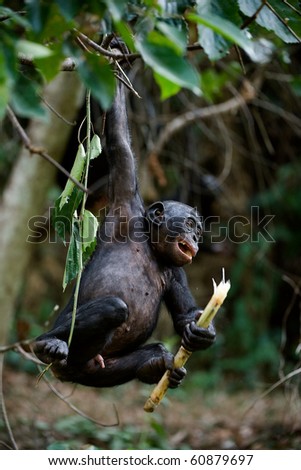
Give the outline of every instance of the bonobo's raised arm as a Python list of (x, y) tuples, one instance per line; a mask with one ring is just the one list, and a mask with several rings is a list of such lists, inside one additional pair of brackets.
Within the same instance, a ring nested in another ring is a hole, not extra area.
[(111, 109), (107, 112), (105, 130), (108, 161), (110, 169), (109, 184), (110, 192), (109, 197), (110, 203), (117, 207), (133, 199), (138, 194), (135, 161), (131, 146), (126, 105), (125, 86), (117, 79), (117, 83), (116, 94)]

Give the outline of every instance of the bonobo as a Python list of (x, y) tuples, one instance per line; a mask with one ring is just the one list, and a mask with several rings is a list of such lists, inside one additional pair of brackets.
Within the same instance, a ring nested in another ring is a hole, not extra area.
[(216, 337), (213, 325), (206, 329), (197, 327), (195, 321), (201, 315), (201, 311), (196, 305), (188, 286), (183, 266), (190, 263), (198, 250), (198, 242), (201, 232), (200, 217), (196, 210), (185, 204), (173, 201), (156, 202), (146, 209), (139, 193), (134, 157), (131, 147), (127, 118), (124, 85), (119, 81), (113, 105), (107, 114), (105, 131), (107, 152), (109, 157), (109, 209), (98, 234), (97, 248), (82, 274), (74, 332), (69, 349), (67, 344), (70, 330), (73, 305), (73, 294), (66, 307), (62, 310), (50, 331), (38, 337), (34, 345), (35, 354), (44, 362), (52, 365), (52, 371), (61, 381), (69, 381), (95, 387), (110, 387), (135, 379), (148, 383), (156, 383), (167, 369), (171, 370), (169, 387), (176, 388), (186, 374), (185, 368), (173, 368), (173, 356), (161, 343), (145, 344), (156, 327), (161, 302), (164, 301), (173, 321), (174, 327), (181, 338), (183, 346), (190, 351), (201, 350), (211, 345)]

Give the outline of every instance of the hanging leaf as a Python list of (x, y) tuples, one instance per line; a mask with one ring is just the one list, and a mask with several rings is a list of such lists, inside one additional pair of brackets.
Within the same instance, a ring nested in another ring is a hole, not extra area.
[(102, 151), (101, 141), (98, 135), (96, 134), (94, 134), (91, 140), (90, 147), (90, 160), (92, 160), (98, 157)]
[[(84, 147), (80, 143), (73, 166), (71, 170), (71, 176), (79, 181), (81, 181), (82, 176), (84, 171), (86, 160), (86, 153)], [(67, 203), (70, 197), (75, 186), (75, 183), (71, 180), (69, 178), (61, 195), (60, 200), (59, 209), (61, 210), (63, 206)]]
[(70, 240), (67, 254), (64, 274), (63, 281), (63, 290), (65, 290), (66, 286), (77, 276), (81, 269), (81, 252), (80, 233), (79, 222), (76, 216), (74, 216), (72, 222), (72, 231)]
[(98, 228), (98, 221), (96, 217), (89, 211), (85, 209), (82, 221), (82, 250), (84, 258), (85, 263), (89, 258), (93, 252), (96, 246), (96, 236)]
[(65, 244), (70, 237), (69, 237), (72, 231), (72, 222), (74, 213), (78, 208), (82, 200), (83, 196), (83, 192), (75, 185), (67, 203), (63, 205), (60, 210), (61, 197), (56, 200), (54, 208), (52, 208), (51, 213), (51, 223), (54, 228), (56, 232)]

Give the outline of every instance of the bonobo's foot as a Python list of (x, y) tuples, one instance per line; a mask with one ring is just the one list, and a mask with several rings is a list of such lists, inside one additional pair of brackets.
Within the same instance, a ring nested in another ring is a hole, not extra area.
[(67, 359), (68, 354), (69, 350), (68, 346), (66, 342), (55, 337), (51, 338), (38, 340), (34, 343), (34, 347), (33, 349), (38, 358), (43, 362), (49, 364), (53, 362), (60, 361)]
[(178, 387), (181, 383), (186, 374), (186, 370), (184, 367), (180, 368), (173, 368), (174, 356), (161, 344), (156, 344), (158, 345), (153, 345), (155, 349), (152, 353), (150, 358), (145, 361), (138, 369), (136, 374), (137, 378), (143, 382), (152, 384), (158, 382), (166, 371), (166, 370), (170, 370), (169, 383), (169, 387), (174, 388)]
[(67, 343), (70, 332), (72, 317), (72, 311), (62, 311), (51, 330), (36, 339), (34, 347), (34, 351), (39, 359), (46, 363), (58, 362), (63, 361), (62, 366), (66, 362), (68, 356), (68, 366), (71, 364), (83, 364), (95, 357), (97, 364), (103, 368), (104, 364), (99, 353), (103, 348), (114, 329), (123, 323), (128, 318), (129, 312), (126, 303), (118, 297), (108, 296), (93, 300), (81, 305), (77, 308), (74, 330), (69, 350)]

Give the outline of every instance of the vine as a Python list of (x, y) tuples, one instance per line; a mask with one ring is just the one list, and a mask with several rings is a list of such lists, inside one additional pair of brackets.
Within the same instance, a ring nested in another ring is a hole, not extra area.
[[(79, 290), (83, 268), (86, 262), (90, 257), (96, 246), (96, 235), (98, 227), (98, 222), (95, 216), (91, 212), (86, 209), (86, 205), (88, 194), (88, 177), (90, 161), (100, 155), (102, 149), (99, 136), (95, 133), (91, 139), (92, 126), (91, 121), (91, 93), (89, 89), (86, 94), (86, 135), (84, 140), (86, 141), (86, 150), (80, 141), (77, 153), (71, 172), (72, 176), (80, 181), (84, 188), (82, 192), (69, 178), (61, 195), (55, 203), (55, 210), (52, 220), (53, 225), (65, 244), (67, 243), (66, 234), (70, 233), (69, 243), (63, 280), (63, 290), (74, 279), (76, 278), (71, 328), (67, 346), (70, 346), (74, 329)], [(62, 217), (67, 224), (61, 225)]]

